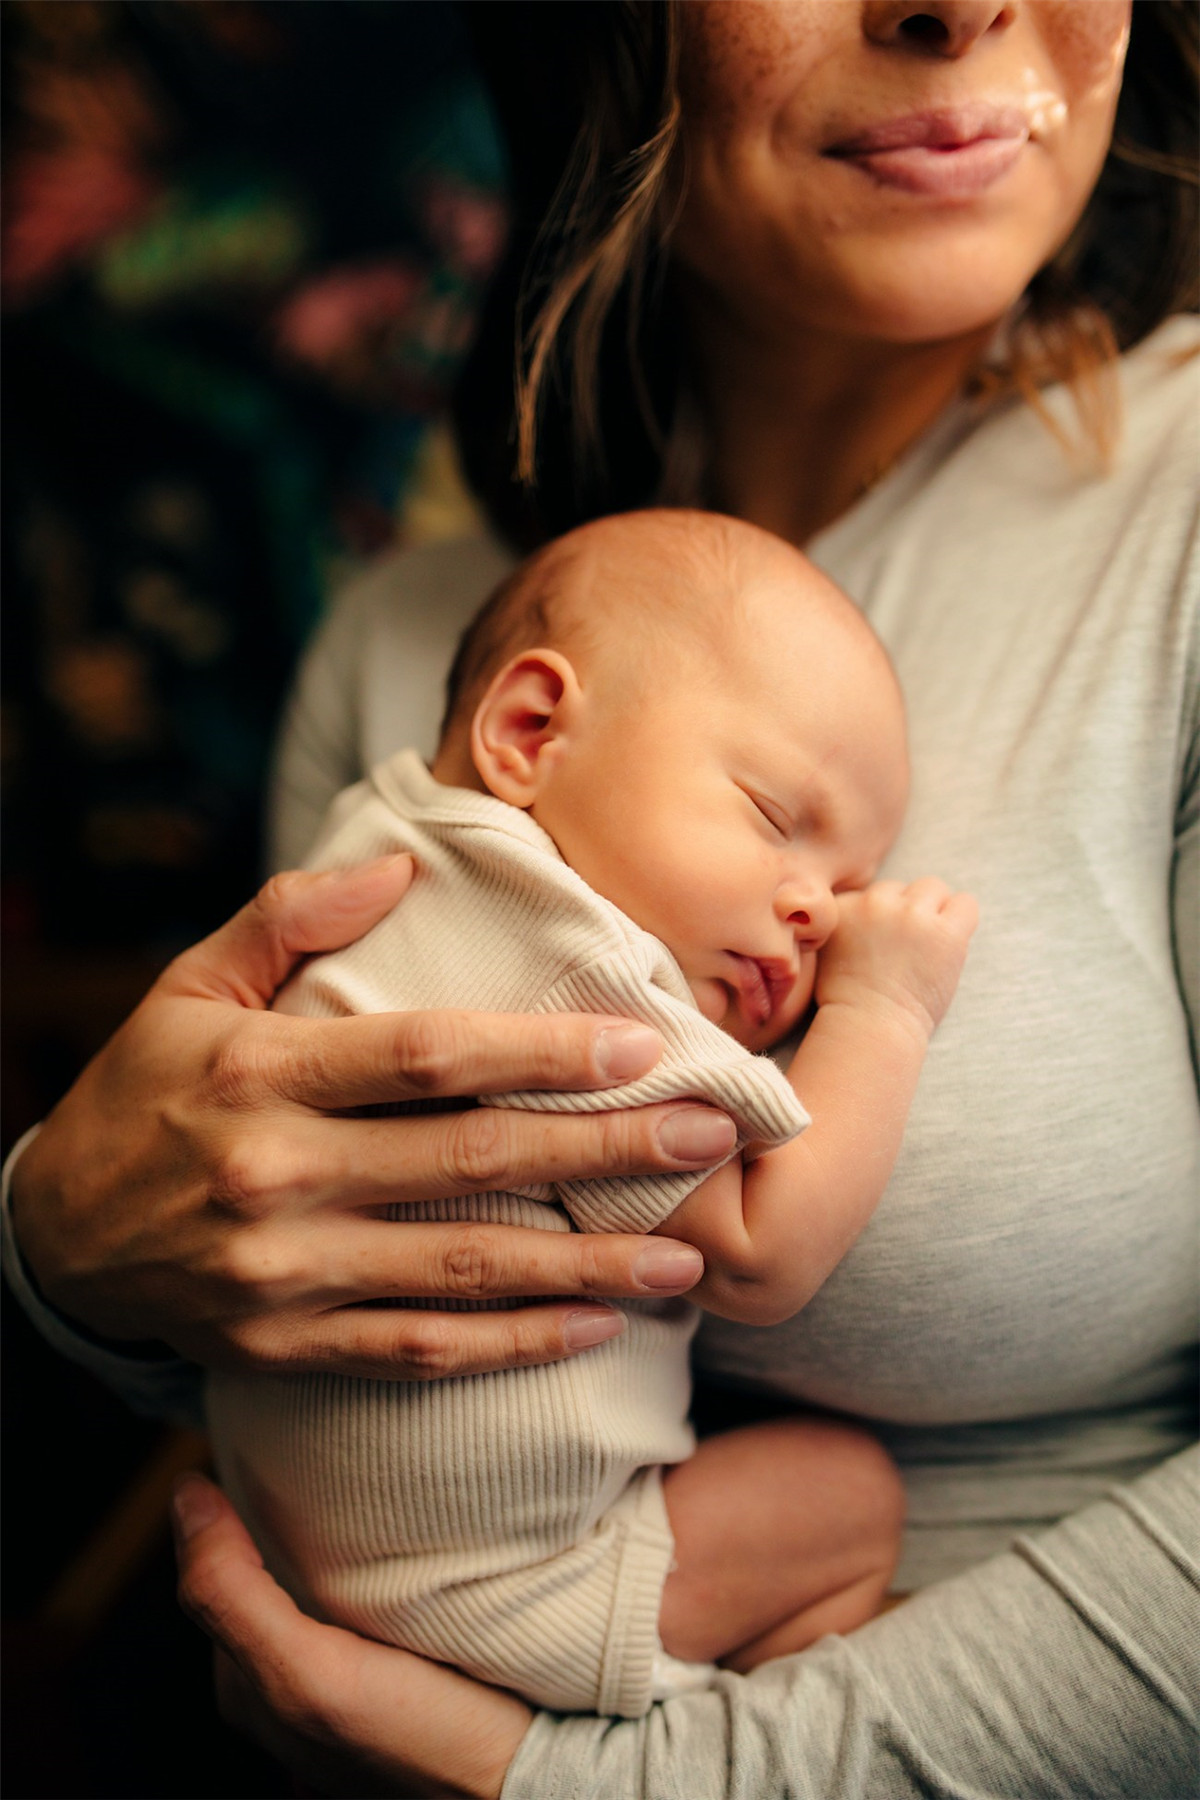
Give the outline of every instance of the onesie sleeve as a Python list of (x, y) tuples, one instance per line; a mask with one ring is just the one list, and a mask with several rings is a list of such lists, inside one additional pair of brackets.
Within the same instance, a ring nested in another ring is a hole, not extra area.
[(933, 1586), (847, 1637), (828, 1636), (807, 1651), (767, 1663), (746, 1678), (723, 1672), (710, 1689), (668, 1700), (637, 1721), (537, 1714), (510, 1767), (501, 1800), (880, 1800), (967, 1800), (971, 1796), (1033, 1800), (1176, 1800), (1200, 1790), (1200, 1572), (1196, 1557), (1197, 1455), (1191, 1450), (1034, 1538), (1018, 1539), (1011, 1550), (951, 1580)]
[[(521, 1092), (488, 1103), (538, 1111), (608, 1111), (690, 1097), (727, 1111), (737, 1125), (737, 1143), (728, 1160), (751, 1143), (769, 1148), (791, 1140), (811, 1122), (786, 1078), (768, 1057), (750, 1053), (700, 1014), (692, 1001), (681, 994), (682, 981), (674, 967), (647, 937), (627, 954), (612, 952), (567, 973), (548, 992), (534, 1011), (611, 1013), (641, 1020), (658, 1030), (665, 1046), (659, 1063), (647, 1075), (613, 1089), (583, 1093)], [(663, 1222), (712, 1171), (706, 1170), (627, 1175), (558, 1183), (557, 1197), (581, 1229), (598, 1232), (645, 1232)]]

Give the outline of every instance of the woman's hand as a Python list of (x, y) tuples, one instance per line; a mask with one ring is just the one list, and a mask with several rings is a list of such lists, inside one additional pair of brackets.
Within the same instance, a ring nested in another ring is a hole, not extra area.
[(312, 1620), (301, 1613), (263, 1568), (261, 1558), (230, 1505), (212, 1484), (195, 1475), (180, 1482), (174, 1504), (181, 1604), (217, 1645), (217, 1688), (222, 1715), (322, 1793), (359, 1796), (470, 1796), (493, 1800), (533, 1715), (524, 1703), (441, 1665)]
[[(67, 1316), (106, 1338), (159, 1340), (203, 1364), (291, 1371), (328, 1369), (376, 1378), (436, 1377), (553, 1360), (621, 1331), (623, 1317), (598, 1299), (683, 1293), (702, 1273), (697, 1252), (661, 1239), (556, 1233), (472, 1224), (390, 1224), (378, 1216), (383, 1205), (604, 1172), (704, 1167), (728, 1152), (735, 1130), (725, 1116), (689, 1103), (601, 1114), (525, 1114), (487, 1107), (425, 1116), (353, 1118), (338, 1113), (370, 1103), (541, 1087), (576, 1090), (613, 1085), (653, 1066), (661, 1049), (655, 1033), (626, 1021), (580, 1016), (530, 1017), (430, 1011), (317, 1021), (268, 1012), (273, 995), (302, 956), (352, 943), (400, 901), (412, 877), (411, 859), (402, 856), (343, 873), (278, 876), (225, 927), (175, 961), (54, 1111), (13, 1172), (14, 1219), (22, 1251), (47, 1300)], [(483, 1297), (556, 1295), (554, 1302), (510, 1310), (455, 1313), (354, 1305), (389, 1297)]]

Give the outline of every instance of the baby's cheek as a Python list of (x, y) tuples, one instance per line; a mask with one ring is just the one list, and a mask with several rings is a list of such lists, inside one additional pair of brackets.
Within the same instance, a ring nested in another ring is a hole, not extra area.
[(689, 986), (698, 1008), (706, 1019), (725, 1028), (727, 1016), (731, 1011), (728, 991), (724, 984), (713, 978), (689, 979)]

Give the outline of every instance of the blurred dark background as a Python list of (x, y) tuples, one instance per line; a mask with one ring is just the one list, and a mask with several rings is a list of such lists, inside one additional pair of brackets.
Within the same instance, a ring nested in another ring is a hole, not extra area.
[[(43, 1114), (175, 951), (218, 924), (261, 878), (261, 801), (271, 736), (292, 667), (332, 588), (373, 552), (470, 528), (441, 416), (506, 228), (502, 157), (453, 0), (7, 0), (3, 7), (5, 379), (3, 417), (3, 1149)], [(206, 1646), (176, 1611), (163, 1511), (173, 1473), (204, 1459), (203, 1439), (134, 1419), (94, 1381), (49, 1353), (10, 1300), (5, 1309), (5, 1792), (11, 1796), (279, 1796), (295, 1792), (288, 1776), (222, 1727), (211, 1704)]]

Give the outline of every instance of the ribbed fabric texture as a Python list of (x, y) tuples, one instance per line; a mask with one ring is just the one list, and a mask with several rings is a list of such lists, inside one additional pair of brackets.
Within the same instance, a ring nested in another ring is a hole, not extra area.
[[(275, 1571), (306, 1604), (339, 1623), (449, 1662), (552, 1708), (639, 1716), (650, 1704), (661, 1591), (673, 1552), (658, 1468), (690, 1455), (688, 1346), (698, 1315), (684, 1301), (630, 1303), (624, 1336), (566, 1363), (426, 1384), (217, 1375), (209, 1382), (208, 1409), (222, 1473)], [(658, 1027), (666, 1047), (660, 1064), (642, 1080), (600, 1094), (513, 1094), (489, 1103), (545, 1110), (602, 1110), (693, 1094), (724, 1107), (738, 1123), (739, 1144), (785, 1142), (809, 1121), (785, 1079), (768, 1059), (752, 1056), (698, 1014), (679, 968), (661, 945), (581, 882), (535, 822), (496, 799), (438, 785), (415, 753), (402, 752), (339, 800), (315, 862), (338, 867), (404, 848), (419, 856), (419, 875), (400, 907), (355, 946), (309, 964), (278, 999), (281, 1009), (314, 1017), (454, 1004), (511, 1011), (598, 1011), (639, 1017)], [(596, 1180), (390, 1208), (394, 1219), (474, 1218), (560, 1230), (648, 1230), (671, 1214), (704, 1173)]]

